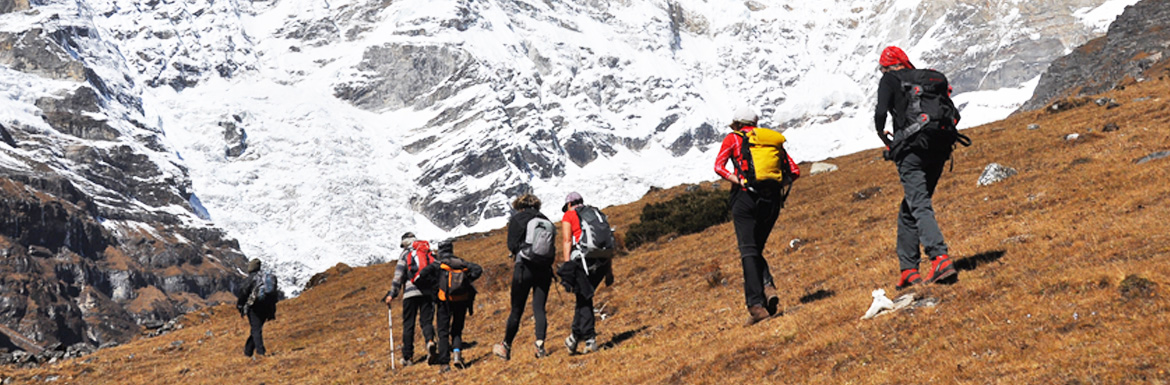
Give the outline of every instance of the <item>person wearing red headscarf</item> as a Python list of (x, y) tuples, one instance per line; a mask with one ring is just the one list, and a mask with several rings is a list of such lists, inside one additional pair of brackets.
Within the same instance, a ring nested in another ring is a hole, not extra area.
[[(901, 274), (895, 288), (900, 289), (924, 283), (935, 283), (958, 274), (948, 256), (948, 248), (934, 213), (932, 198), (950, 152), (950, 148), (930, 151), (901, 151), (895, 159), (886, 158), (895, 161), (904, 190), (904, 194), (897, 222), (897, 252)], [(883, 75), (880, 80), (874, 119), (877, 133), (887, 148), (887, 155), (893, 142), (893, 133), (904, 129), (907, 121), (902, 115), (907, 111), (909, 99), (903, 91), (903, 78), (909, 78), (910, 73), (916, 69), (902, 49), (890, 45), (882, 51), (879, 61)], [(925, 280), (919, 275), (918, 266), (921, 256), (920, 245), (932, 260), (931, 270)], [(892, 129), (885, 130), (887, 113), (893, 117)]]

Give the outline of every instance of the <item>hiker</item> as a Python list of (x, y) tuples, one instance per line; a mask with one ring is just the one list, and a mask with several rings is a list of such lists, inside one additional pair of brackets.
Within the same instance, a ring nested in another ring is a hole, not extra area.
[(434, 363), (440, 365), (440, 372), (448, 372), (452, 364), (461, 369), (465, 368), (466, 364), (462, 356), (462, 335), (466, 316), (475, 312), (473, 306), (476, 290), (472, 283), (482, 275), (483, 271), (480, 265), (460, 259), (454, 255), (452, 242), (448, 240), (439, 243), (436, 261), (423, 268), (415, 282), (416, 286), (435, 301), (437, 317), (438, 353)]
[(585, 205), (582, 196), (576, 192), (568, 194), (562, 207), (562, 235), (560, 260), (561, 264), (557, 271), (565, 290), (575, 294), (575, 307), (571, 334), (565, 339), (565, 346), (571, 354), (577, 354), (577, 348), (581, 340), (585, 342), (584, 354), (597, 351), (594, 310), (594, 295), (602, 280), (609, 286), (613, 284), (612, 259), (614, 251), (614, 241), (612, 231), (604, 214), (595, 207)]
[(403, 335), (402, 356), (400, 364), (405, 367), (413, 363), (415, 328), (416, 314), (420, 323), (423, 336), (426, 343), (427, 361), (431, 361), (436, 354), (434, 323), (434, 304), (432, 300), (421, 292), (414, 282), (423, 268), (434, 261), (428, 242), (416, 239), (415, 235), (411, 232), (407, 232), (402, 236), (401, 245), (403, 251), (399, 257), (390, 290), (382, 300), (389, 306), (399, 293), (403, 293), (402, 306), (402, 321)]
[(511, 355), (511, 345), (518, 331), (528, 297), (532, 292), (532, 308), (535, 320), (535, 357), (539, 359), (548, 356), (544, 346), (547, 324), (545, 307), (553, 276), (552, 266), (555, 260), (555, 241), (556, 229), (554, 224), (540, 212), (541, 200), (532, 194), (523, 194), (511, 202), (515, 213), (510, 217), (507, 230), (507, 246), (513, 261), (513, 271), (510, 294), (511, 311), (506, 324), (504, 340), (493, 346), (493, 353), (505, 360), (509, 360)]
[[(880, 80), (874, 120), (878, 135), (886, 146), (885, 158), (895, 162), (904, 191), (897, 222), (897, 253), (901, 274), (896, 286), (899, 290), (914, 285), (937, 282), (955, 275), (956, 271), (948, 256), (948, 249), (934, 214), (932, 198), (946, 161), (949, 159), (956, 141), (969, 146), (970, 140), (957, 132), (958, 112), (949, 98), (950, 88), (944, 75), (936, 71), (916, 69), (902, 49), (890, 45), (882, 51), (879, 62), (882, 75)], [(933, 262), (925, 282), (919, 273), (920, 244)], [(887, 113), (892, 116), (892, 132), (885, 129)]]
[[(779, 298), (774, 294), (766, 294), (764, 290), (769, 289), (774, 293), (775, 287), (767, 260), (763, 257), (767, 240), (787, 197), (792, 181), (800, 175), (799, 168), (792, 160), (784, 149), (785, 137), (778, 132), (765, 128), (757, 127), (759, 118), (755, 110), (742, 106), (734, 114), (730, 127), (732, 131), (724, 139), (715, 161), (714, 171), (730, 183), (730, 205), (744, 278), (744, 296), (749, 315), (747, 325), (752, 325), (778, 313)], [(730, 160), (733, 169), (728, 170), (727, 164)]]
[(263, 339), (263, 326), (267, 321), (276, 319), (276, 305), (279, 295), (276, 288), (275, 279), (271, 272), (261, 272), (261, 260), (253, 258), (248, 265), (248, 276), (237, 293), (238, 302), (236, 306), (242, 318), (247, 317), (250, 327), (250, 332), (244, 347), (244, 355), (252, 358), (254, 353), (263, 356), (267, 353)]

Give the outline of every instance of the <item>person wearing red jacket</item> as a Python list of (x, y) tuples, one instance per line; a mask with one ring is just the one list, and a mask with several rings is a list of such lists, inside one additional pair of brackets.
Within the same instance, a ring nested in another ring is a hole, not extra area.
[[(730, 128), (734, 131), (726, 136), (715, 160), (714, 170), (721, 177), (732, 184), (730, 202), (732, 216), (743, 270), (745, 302), (749, 313), (748, 326), (777, 314), (779, 298), (774, 295), (765, 296), (765, 286), (775, 289), (767, 262), (763, 255), (765, 245), (783, 204), (782, 183), (773, 180), (749, 181), (744, 173), (749, 167), (750, 159), (745, 159), (742, 146), (743, 138), (739, 133), (748, 133), (756, 129), (759, 115), (749, 108), (740, 108), (734, 115)], [(729, 161), (733, 164), (731, 169), (726, 168)]]

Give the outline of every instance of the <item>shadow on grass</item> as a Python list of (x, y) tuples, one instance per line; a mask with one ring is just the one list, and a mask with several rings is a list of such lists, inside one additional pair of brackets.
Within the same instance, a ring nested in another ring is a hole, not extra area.
[(812, 293), (803, 296), (798, 300), (802, 304), (806, 304), (817, 301), (829, 298), (837, 294), (831, 290), (820, 289)]
[(966, 257), (956, 260), (954, 263), (955, 268), (962, 271), (971, 271), (982, 265), (1000, 260), (1005, 255), (1006, 251), (1002, 250), (995, 250)]
[(635, 329), (630, 330), (614, 335), (610, 340), (602, 345), (600, 349), (610, 349), (615, 347), (623, 342), (628, 340), (632, 338), (637, 334), (647, 329), (649, 326), (642, 326), (642, 327)]

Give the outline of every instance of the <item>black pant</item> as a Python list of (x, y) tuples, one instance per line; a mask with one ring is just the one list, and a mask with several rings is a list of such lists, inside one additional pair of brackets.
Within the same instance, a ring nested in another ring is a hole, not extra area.
[(439, 302), (435, 303), (437, 310), (438, 348), (439, 352), (435, 364), (448, 364), (450, 361), (450, 354), (453, 349), (462, 349), (462, 334), (468, 309), (472, 302), (468, 301), (462, 302)]
[(923, 247), (928, 255), (932, 258), (948, 253), (947, 247), (936, 219), (932, 203), (932, 197), (950, 153), (934, 154), (921, 154), (917, 152), (911, 152), (897, 162), (900, 179), (904, 189), (904, 196), (898, 217), (897, 240), (897, 253), (901, 270), (916, 269), (920, 261), (919, 245)]
[(247, 316), (250, 326), (250, 334), (246, 341), (244, 349), (244, 354), (250, 358), (254, 353), (262, 356), (266, 354), (266, 349), (264, 345), (262, 328), (267, 319), (259, 315), (252, 309), (248, 309)]
[(772, 282), (769, 266), (763, 256), (765, 245), (783, 204), (781, 196), (779, 183), (761, 183), (754, 186), (755, 192), (741, 190), (738, 186), (732, 186), (731, 201), (731, 212), (743, 269), (745, 302), (748, 307), (765, 305), (764, 285)]
[[(572, 333), (575, 339), (579, 341), (587, 340), (596, 336), (595, 325), (593, 295), (583, 295), (580, 290), (575, 290), (575, 306), (574, 317), (572, 323)], [(595, 290), (604, 279), (609, 270), (603, 268), (599, 268), (593, 273), (588, 275), (589, 283)], [(568, 263), (581, 263), (578, 261), (572, 261)]]
[(511, 312), (507, 321), (504, 343), (511, 345), (518, 331), (530, 290), (532, 294), (532, 306), (535, 319), (535, 334), (536, 340), (544, 340), (546, 336), (547, 322), (545, 308), (549, 289), (551, 285), (553, 272), (551, 266), (543, 267), (533, 267), (524, 262), (517, 262), (514, 266), (513, 276), (511, 284)]
[(415, 333), (415, 319), (416, 313), (422, 324), (421, 328), (425, 341), (431, 341), (435, 338), (434, 323), (434, 303), (426, 296), (417, 296), (409, 298), (402, 299), (403, 331), (402, 337), (403, 345), (402, 350), (403, 358), (409, 361), (413, 358)]

